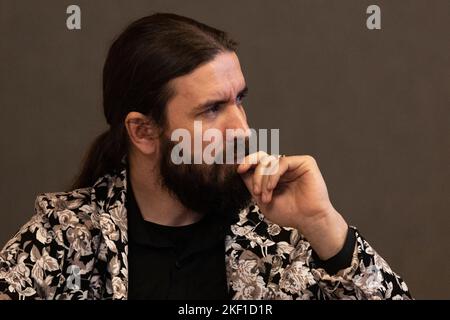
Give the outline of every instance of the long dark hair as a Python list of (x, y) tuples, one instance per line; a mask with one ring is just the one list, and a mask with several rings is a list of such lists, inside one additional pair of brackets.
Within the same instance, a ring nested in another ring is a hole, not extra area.
[(108, 53), (103, 70), (103, 102), (104, 114), (110, 129), (96, 138), (89, 150), (84, 161), (81, 171), (75, 179), (72, 188), (91, 187), (98, 178), (108, 173), (112, 173), (123, 167), (123, 160), (128, 151), (128, 138), (124, 122), (128, 112), (135, 111), (147, 115), (159, 126), (163, 127), (165, 123), (165, 106), (174, 93), (168, 84), (170, 80), (189, 73), (202, 64), (211, 61), (218, 53), (228, 51), (236, 51), (237, 43), (228, 37), (226, 33), (186, 17), (165, 13), (157, 13), (140, 19), (129, 25), (118, 37), (113, 43)]

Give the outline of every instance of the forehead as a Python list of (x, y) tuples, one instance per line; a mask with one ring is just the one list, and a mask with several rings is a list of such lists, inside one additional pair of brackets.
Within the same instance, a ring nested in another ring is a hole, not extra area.
[(245, 82), (237, 55), (233, 52), (219, 53), (213, 60), (199, 67), (189, 74), (172, 80), (171, 84), (176, 94), (171, 102), (175, 105), (181, 103), (189, 105), (204, 102), (202, 101), (213, 99), (227, 99), (232, 97), (245, 87)]

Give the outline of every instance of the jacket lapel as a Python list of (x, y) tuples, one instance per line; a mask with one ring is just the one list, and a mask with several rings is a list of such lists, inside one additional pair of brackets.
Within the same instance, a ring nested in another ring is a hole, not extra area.
[(106, 263), (106, 274), (105, 278), (106, 292), (104, 292), (104, 298), (121, 299), (127, 299), (128, 293), (128, 261), (127, 257), (128, 253), (127, 214), (125, 203), (126, 201), (126, 186), (127, 182), (126, 175), (126, 169), (123, 169), (118, 175), (107, 175), (98, 180), (94, 186), (95, 200), (98, 210), (99, 225), (102, 235), (103, 242), (100, 246), (100, 250), (99, 259)]

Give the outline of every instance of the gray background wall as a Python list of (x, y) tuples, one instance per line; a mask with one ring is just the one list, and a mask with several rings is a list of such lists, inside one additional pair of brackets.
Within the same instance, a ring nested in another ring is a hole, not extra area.
[[(0, 199), (0, 243), (4, 243), (33, 213), (34, 198), (38, 193), (64, 190), (80, 166), (80, 161), (88, 145), (105, 127), (101, 109), (101, 71), (106, 51), (114, 36), (134, 19), (156, 11), (172, 12), (186, 15), (230, 32), (241, 43), (239, 55), (250, 90), (246, 106), (252, 127), (280, 128), (281, 152), (289, 154), (310, 154), (316, 157), (326, 180), (333, 203), (352, 225), (356, 225), (371, 243), (406, 280), (416, 298), (450, 298), (450, 102), (449, 96), (450, 82), (450, 1), (375, 1), (353, 0), (320, 1), (316, 0), (272, 1), (86, 1), (78, 0), (32, 1), (0, 0), (0, 101), (1, 123), (0, 130), (1, 170)], [(377, 3), (382, 9), (382, 31), (368, 31), (365, 25), (366, 7)], [(82, 30), (69, 32), (66, 27), (66, 9), (69, 4), (79, 4), (82, 12)]]

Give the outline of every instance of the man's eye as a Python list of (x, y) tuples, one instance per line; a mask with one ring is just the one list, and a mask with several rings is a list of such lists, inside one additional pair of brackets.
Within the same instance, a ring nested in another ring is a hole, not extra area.
[(241, 105), (244, 98), (245, 98), (246, 94), (244, 94), (246, 93), (242, 94), (238, 96), (237, 95), (236, 102), (239, 106), (240, 105)]
[(221, 108), (221, 105), (219, 104), (216, 104), (212, 105), (206, 109), (205, 114), (209, 115), (213, 115), (217, 113)]

